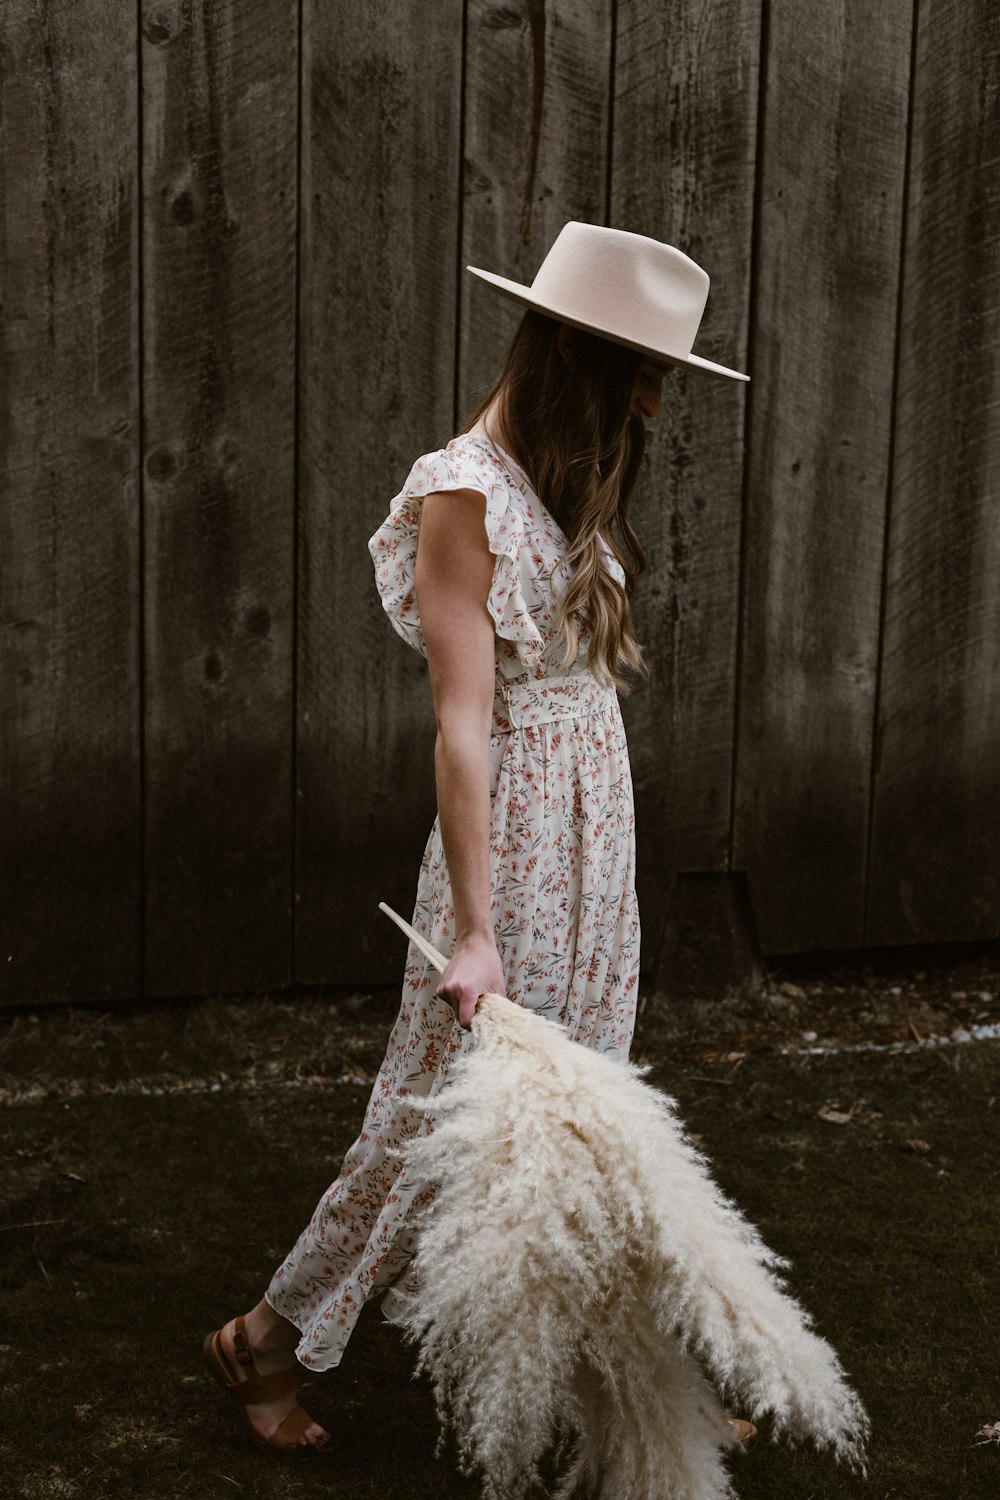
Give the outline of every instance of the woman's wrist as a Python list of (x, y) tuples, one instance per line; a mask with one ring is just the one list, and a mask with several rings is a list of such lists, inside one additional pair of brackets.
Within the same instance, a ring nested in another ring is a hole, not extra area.
[(485, 944), (494, 947), (496, 943), (495, 934), (491, 923), (480, 920), (469, 923), (464, 923), (456, 928), (455, 945), (470, 946)]

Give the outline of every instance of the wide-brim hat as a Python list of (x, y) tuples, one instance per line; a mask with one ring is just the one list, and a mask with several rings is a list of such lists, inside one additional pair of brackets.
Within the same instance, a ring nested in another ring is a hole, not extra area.
[(473, 266), (466, 269), (506, 297), (556, 319), (628, 347), (651, 358), (683, 366), (715, 376), (745, 381), (750, 377), (690, 352), (702, 319), (710, 283), (709, 274), (679, 249), (654, 239), (623, 230), (572, 221), (563, 226), (529, 286)]

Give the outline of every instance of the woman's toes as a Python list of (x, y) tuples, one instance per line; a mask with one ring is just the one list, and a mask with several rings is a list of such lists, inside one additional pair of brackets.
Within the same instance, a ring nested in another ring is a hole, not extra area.
[(311, 1446), (320, 1447), (324, 1446), (327, 1440), (327, 1433), (315, 1423), (312, 1423), (302, 1434), (298, 1440), (298, 1446)]

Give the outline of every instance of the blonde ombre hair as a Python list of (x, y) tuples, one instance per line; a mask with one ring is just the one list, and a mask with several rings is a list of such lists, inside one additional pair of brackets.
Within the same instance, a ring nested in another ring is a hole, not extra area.
[[(467, 423), (470, 428), (497, 398), (497, 435), (528, 475), (537, 494), (568, 539), (569, 582), (561, 601), (559, 618), (564, 670), (577, 659), (582, 628), (588, 632), (588, 668), (601, 681), (628, 690), (627, 673), (646, 673), (628, 601), (633, 583), (645, 566), (645, 555), (629, 519), (629, 506), (645, 445), (643, 419), (629, 415), (632, 390), (643, 355), (581, 330), (567, 328), (565, 357), (557, 343), (558, 321), (529, 309), (524, 315), (509, 348), (498, 378)], [(605, 564), (606, 548), (621, 565), (626, 580), (623, 588)]]

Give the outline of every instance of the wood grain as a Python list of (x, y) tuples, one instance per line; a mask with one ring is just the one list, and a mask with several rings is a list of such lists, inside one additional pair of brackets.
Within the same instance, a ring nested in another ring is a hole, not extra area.
[(14, 1003), (121, 998), (137, 994), (140, 978), (140, 761), (137, 446), (138, 437), (136, 80), (134, 14), (124, 7), (81, 7), (66, 0), (23, 1), (0, 10), (3, 86), (0, 138), (0, 268), (4, 281), (0, 327), (0, 998)]
[(905, 252), (891, 517), (867, 943), (993, 938), (1000, 935), (1000, 371), (1000, 240), (1000, 11), (987, 0), (921, 0)]
[[(648, 554), (648, 573), (637, 583), (635, 613), (650, 673), (625, 703), (638, 816), (639, 889), (645, 966), (658, 975), (663, 924), (676, 871), (722, 871), (728, 869), (738, 615), (745, 385), (675, 368), (665, 382), (661, 416), (651, 428), (634, 518)], [(729, 0), (708, 10), (693, 0), (666, 8), (652, 0), (632, 0), (618, 9), (610, 219), (615, 226), (662, 239), (691, 255), (712, 277), (709, 299), (695, 351), (737, 370), (747, 371), (761, 0)]]
[(157, 996), (280, 985), (291, 975), (292, 720), (296, 167), (298, 7), (294, 0), (218, 0), (196, 7), (178, 0), (149, 0), (142, 10), (144, 245), (144, 394), (147, 992)]
[(412, 911), (420, 857), (434, 814), (432, 703), (423, 660), (395, 635), (381, 607), (367, 546), (418, 455), (445, 444), (451, 435), (454, 378), (456, 257), (458, 248), (462, 8), (458, 0), (417, 9), (398, 0), (381, 7), (343, 8), (305, 0), (304, 30), (299, 577), (297, 924), (296, 979), (386, 982), (398, 979), (404, 951), (376, 906), (382, 898), (406, 915)]
[(604, 223), (611, 44), (611, 0), (521, 0), (520, 5), (489, 0), (469, 0), (465, 109), (466, 113), (460, 306), (459, 425), (492, 381), (523, 309), (464, 273), (468, 263), (530, 284), (552, 241), (567, 220)]
[(367, 544), (417, 455), (445, 443), (495, 370), (519, 310), (464, 274), (467, 261), (528, 281), (566, 219), (608, 222), (682, 245), (713, 278), (698, 351), (752, 373), (750, 388), (676, 371), (667, 381), (635, 508), (651, 562), (635, 603), (652, 675), (625, 703), (637, 799), (645, 967), (663, 984), (665, 917), (675, 876), (687, 883), (673, 915), (700, 932), (725, 930), (744, 871), (764, 952), (1000, 936), (1000, 427), (998, 423), (1000, 20), (991, 0), (919, 0), (909, 143), (911, 4), (872, 7), (859, 0), (677, 0), (460, 0), (351, 9), (310, 0), (145, 0), (136, 8), (19, 0), (0, 13), (0, 269), (0, 1001), (100, 1000), (278, 987), (288, 982), (395, 982), (402, 956), (376, 901), (408, 913), (434, 808), (431, 703), (423, 662), (392, 633), (376, 593)]
[(861, 0), (812, 0), (770, 6), (757, 271), (743, 605), (737, 788), (733, 862), (748, 871), (750, 896), (764, 952), (857, 946), (862, 942), (865, 865), (889, 450), (911, 37), (909, 6), (872, 7)]

